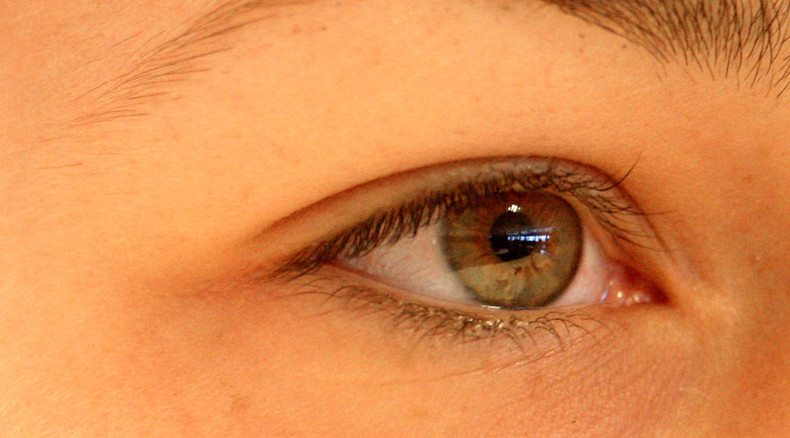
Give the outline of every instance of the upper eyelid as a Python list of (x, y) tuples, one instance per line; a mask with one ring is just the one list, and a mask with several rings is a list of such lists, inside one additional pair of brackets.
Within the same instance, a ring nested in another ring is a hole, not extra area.
[[(539, 157), (509, 157), (504, 158), (473, 160), (447, 164), (405, 173), (394, 177), (419, 178), (413, 174), (421, 171), (435, 177), (438, 172), (440, 181), (443, 168), (465, 176), (447, 176), (443, 178), (456, 180), (412, 195), (409, 201), (376, 211), (341, 231), (333, 233), (285, 258), (276, 269), (267, 275), (269, 279), (295, 277), (309, 272), (339, 256), (357, 256), (403, 234), (414, 233), (434, 220), (446, 203), (456, 204), (456, 209), (464, 206), (451, 196), (460, 192), (476, 192), (477, 200), (503, 191), (503, 185), (521, 184), (523, 190), (552, 190), (562, 193), (570, 193), (585, 205), (612, 235), (615, 242), (619, 240), (650, 249), (666, 249), (648, 216), (621, 186), (635, 166), (615, 179), (596, 169), (570, 161)], [(619, 219), (622, 216), (637, 216), (644, 231), (626, 228), (624, 224), (630, 224), (636, 220)], [(653, 248), (644, 244), (647, 240), (658, 242), (659, 248)], [(430, 212), (419, 210), (436, 203), (436, 209)], [(595, 195), (585, 196), (580, 191), (598, 191)], [(363, 190), (366, 184), (351, 190)]]

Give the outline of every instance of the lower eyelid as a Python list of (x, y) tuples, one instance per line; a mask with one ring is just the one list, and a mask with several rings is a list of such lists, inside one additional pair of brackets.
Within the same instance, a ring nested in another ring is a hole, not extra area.
[[(329, 266), (324, 270), (289, 282), (286, 288), (295, 290), (290, 296), (311, 299), (304, 308), (314, 310), (324, 316), (328, 312), (342, 311), (341, 318), (347, 318), (352, 325), (359, 322), (377, 325), (390, 341), (400, 342), (409, 349), (438, 348), (446, 354), (455, 351), (478, 354), (482, 351), (504, 358), (523, 360), (537, 360), (586, 341), (597, 343), (611, 330), (611, 325), (597, 313), (596, 306), (570, 307), (515, 311), (506, 311), (467, 306), (449, 306), (445, 303), (416, 302), (405, 299), (405, 292), (374, 285), (352, 273)], [(369, 334), (370, 330), (354, 329)]]

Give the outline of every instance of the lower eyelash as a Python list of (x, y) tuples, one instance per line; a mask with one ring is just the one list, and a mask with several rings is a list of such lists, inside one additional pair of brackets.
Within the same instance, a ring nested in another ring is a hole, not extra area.
[(394, 328), (413, 335), (415, 342), (438, 340), (448, 340), (454, 343), (466, 344), (484, 341), (492, 343), (502, 340), (509, 341), (523, 353), (535, 353), (535, 349), (540, 347), (540, 354), (546, 354), (565, 349), (588, 336), (596, 337), (596, 331), (609, 328), (583, 309), (559, 309), (522, 311), (533, 315), (528, 317), (512, 314), (505, 318), (492, 318), (400, 299), (372, 288), (351, 284), (326, 289), (325, 282), (336, 284), (343, 281), (320, 273), (314, 273), (301, 279), (296, 287), (300, 289), (294, 296), (316, 295), (326, 297), (328, 302), (340, 302), (345, 308), (359, 315), (385, 315), (392, 323)]

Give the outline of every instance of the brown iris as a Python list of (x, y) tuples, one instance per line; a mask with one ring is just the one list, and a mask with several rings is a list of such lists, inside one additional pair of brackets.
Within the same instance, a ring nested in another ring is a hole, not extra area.
[(578, 215), (566, 201), (552, 194), (540, 192), (506, 194), (470, 207), (461, 212), (448, 214), (444, 219), (442, 241), (445, 257), (472, 298), (482, 303), (498, 307), (515, 308), (544, 306), (558, 297), (570, 283), (578, 267), (582, 245), (582, 231)]

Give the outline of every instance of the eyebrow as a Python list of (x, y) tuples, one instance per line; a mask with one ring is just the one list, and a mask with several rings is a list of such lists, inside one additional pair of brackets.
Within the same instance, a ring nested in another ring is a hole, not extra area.
[(760, 81), (779, 97), (785, 92), (790, 84), (790, 56), (788, 52), (790, 0), (539, 0), (557, 7), (564, 12), (622, 37), (642, 47), (662, 63), (674, 62), (709, 73), (713, 79), (736, 76), (753, 87)]
[[(644, 49), (662, 63), (676, 63), (708, 73), (714, 79), (736, 76), (752, 87), (762, 83), (779, 98), (790, 85), (790, 56), (787, 51), (790, 0), (499, 0), (504, 7), (518, 3), (532, 3), (552, 6), (567, 14), (622, 37)], [(148, 115), (141, 103), (150, 98), (166, 98), (170, 93), (170, 86), (208, 68), (204, 60), (212, 55), (233, 48), (224, 36), (255, 23), (278, 16), (276, 7), (310, 4), (320, 0), (228, 0), (190, 22), (174, 37), (148, 50), (137, 50), (143, 54), (127, 72), (98, 85), (85, 94), (95, 97), (94, 110), (71, 121), (74, 126)]]
[(143, 103), (155, 98), (166, 99), (171, 95), (171, 86), (175, 83), (184, 81), (192, 75), (209, 70), (205, 59), (215, 54), (229, 50), (233, 47), (223, 37), (248, 26), (278, 16), (274, 7), (314, 3), (318, 0), (228, 0), (187, 23), (174, 36), (152, 47), (152, 40), (145, 41), (134, 53), (138, 56), (130, 63), (132, 67), (123, 73), (100, 83), (77, 98), (93, 98), (92, 110), (69, 121), (68, 127), (77, 127), (149, 115)]

